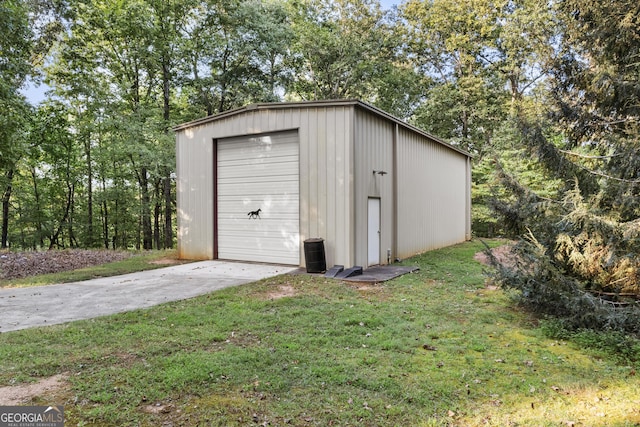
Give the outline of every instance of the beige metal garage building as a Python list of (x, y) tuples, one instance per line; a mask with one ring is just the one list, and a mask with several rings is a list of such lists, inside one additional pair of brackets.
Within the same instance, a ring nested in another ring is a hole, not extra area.
[(374, 107), (356, 100), (253, 104), (176, 127), (178, 240), (179, 257), (189, 259), (224, 259), (286, 264), (305, 266), (303, 242), (310, 238), (323, 238), (327, 265), (364, 266), (383, 264), (428, 250), (461, 242), (470, 239), (471, 185), (471, 166), (468, 154)]

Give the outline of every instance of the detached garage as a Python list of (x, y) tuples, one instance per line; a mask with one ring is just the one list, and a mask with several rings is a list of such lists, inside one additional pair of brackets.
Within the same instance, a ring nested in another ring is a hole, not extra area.
[(327, 265), (366, 266), (384, 264), (422, 252), (470, 239), (471, 185), (470, 155), (372, 106), (356, 100), (256, 104), (176, 126), (178, 243), (180, 257), (187, 259), (219, 259), (249, 261), (305, 266), (303, 242), (311, 238), (323, 238)]

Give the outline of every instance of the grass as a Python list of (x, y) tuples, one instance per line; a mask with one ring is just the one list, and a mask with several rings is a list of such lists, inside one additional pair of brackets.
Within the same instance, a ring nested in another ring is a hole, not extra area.
[(238, 426), (252, 425), (337, 426), (355, 425), (372, 426), (640, 426), (640, 382), (635, 375), (640, 353), (614, 358), (604, 349), (584, 349), (571, 341), (549, 337), (549, 325), (515, 309), (508, 294), (485, 288), (482, 266), (472, 258), (483, 246), (476, 241), (416, 256), (404, 263), (419, 266), (419, 271), (382, 284), (364, 286), (303, 275), (285, 275), (187, 300), (138, 311), (69, 324), (0, 334), (0, 385), (21, 384), (64, 372), (69, 385), (59, 394), (44, 394), (34, 399), (33, 404), (65, 404), (66, 425), (109, 426), (141, 425)]
[(68, 271), (40, 275), (33, 277), (29, 277), (17, 279), (0, 279), (0, 288), (7, 287), (30, 287), (72, 282), (117, 275), (166, 267), (166, 265), (155, 261), (164, 260), (177, 260), (177, 250), (157, 250), (138, 254), (120, 261), (108, 263), (101, 265)]

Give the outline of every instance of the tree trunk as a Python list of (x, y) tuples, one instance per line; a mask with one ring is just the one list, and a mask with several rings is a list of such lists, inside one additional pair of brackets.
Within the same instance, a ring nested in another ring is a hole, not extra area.
[(218, 112), (225, 111), (226, 98), (227, 90), (227, 62), (229, 57), (231, 53), (231, 48), (227, 43), (221, 64), (221, 69), (220, 76), (221, 74), (220, 83), (220, 97), (218, 107)]
[(14, 169), (10, 168), (6, 175), (8, 184), (3, 194), (2, 201), (2, 220), (1, 239), (0, 248), (5, 249), (8, 247), (8, 235), (9, 213), (10, 199), (12, 191), (12, 181), (14, 174)]
[(40, 249), (44, 247), (44, 237), (42, 219), (42, 212), (40, 200), (40, 195), (37, 183), (37, 177), (36, 173), (35, 168), (32, 167), (30, 171), (33, 182), (34, 196), (35, 205), (36, 226), (37, 237), (40, 245)]
[(155, 197), (154, 212), (154, 226), (153, 228), (154, 246), (157, 250), (161, 249), (160, 242), (161, 244), (160, 231), (160, 215), (161, 211), (160, 198), (160, 180), (156, 180), (155, 185), (155, 189), (154, 193)]
[[(114, 216), (115, 214), (114, 228), (112, 240), (112, 248), (115, 250), (117, 246), (120, 235), (120, 228), (119, 223), (120, 219), (119, 210), (119, 200), (116, 198), (114, 205)], [(124, 249), (126, 246), (125, 241), (123, 237), (121, 245)]]
[(141, 223), (143, 239), (143, 249), (148, 250), (153, 249), (153, 237), (151, 221), (150, 196), (148, 185), (149, 185), (147, 168), (143, 167), (140, 172), (139, 176), (140, 190), (141, 191), (142, 213)]
[(173, 237), (172, 222), (173, 202), (171, 190), (171, 184), (170, 171), (167, 171), (167, 175), (164, 179), (164, 193), (165, 211), (164, 218), (165, 222), (164, 239), (164, 245), (165, 249), (173, 249)]
[(87, 230), (87, 235), (85, 245), (90, 248), (94, 246), (93, 216), (93, 176), (90, 137), (87, 137), (84, 142), (85, 153), (87, 166)]
[(109, 249), (109, 241), (108, 218), (108, 208), (106, 200), (103, 200), (100, 206), (101, 208), (102, 223), (103, 245), (105, 249)]
[(465, 145), (467, 142), (468, 144), (470, 131), (469, 130), (469, 113), (467, 109), (465, 108), (462, 112), (460, 116), (461, 123), (462, 127), (462, 132), (461, 130), (462, 137), (465, 142)]
[(108, 221), (108, 207), (106, 197), (106, 181), (104, 175), (101, 180), (101, 186), (100, 190), (103, 195), (102, 200), (99, 204), (100, 211), (101, 231), (101, 235), (102, 245), (105, 249), (109, 249)]
[[(167, 167), (163, 180), (164, 210), (164, 248), (168, 249), (173, 247), (172, 218), (172, 207), (170, 171)], [(164, 107), (163, 112), (163, 118), (165, 122), (165, 133), (168, 133), (170, 117), (170, 67), (168, 55), (164, 55), (162, 60), (163, 82)]]
[(72, 186), (71, 204), (70, 215), (68, 221), (69, 245), (71, 248), (75, 248), (79, 247), (74, 231), (75, 207), (75, 183), (73, 183)]
[(58, 241), (61, 232), (64, 227), (64, 225), (68, 220), (70, 212), (72, 202), (73, 194), (73, 190), (71, 185), (67, 183), (67, 196), (65, 208), (63, 216), (54, 234), (50, 239), (49, 251), (53, 248), (56, 243), (60, 248), (60, 244)]

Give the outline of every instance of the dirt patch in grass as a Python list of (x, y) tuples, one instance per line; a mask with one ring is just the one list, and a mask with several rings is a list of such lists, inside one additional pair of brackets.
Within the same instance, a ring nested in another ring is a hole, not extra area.
[[(497, 260), (501, 264), (508, 266), (514, 265), (515, 261), (515, 256), (512, 250), (512, 244), (508, 244), (491, 249), (491, 253)], [(484, 250), (475, 254), (474, 259), (479, 262), (485, 265), (489, 265), (490, 263), (489, 256)]]
[[(516, 256), (513, 252), (513, 244), (507, 244), (491, 249), (491, 253), (499, 263), (507, 267), (511, 267), (515, 266), (515, 258)], [(490, 258), (486, 251), (476, 252), (473, 259), (485, 265), (490, 265)], [(489, 290), (497, 290), (498, 288), (491, 280), (487, 280), (486, 287)]]
[(280, 285), (277, 290), (267, 293), (266, 298), (270, 300), (275, 300), (287, 297), (292, 297), (297, 295), (296, 289), (289, 285)]
[(345, 282), (350, 288), (355, 290), (363, 298), (367, 300), (371, 300), (382, 301), (386, 300), (390, 295), (389, 291), (383, 284), (377, 283), (365, 283), (349, 282)]
[(376, 291), (380, 289), (380, 288), (374, 285), (368, 284), (358, 284), (352, 286), (355, 290), (364, 292), (367, 291)]
[(35, 383), (11, 386), (0, 387), (0, 406), (14, 406), (22, 404), (44, 395), (54, 395), (67, 389), (68, 385), (66, 374), (59, 374), (51, 377), (45, 378)]
[(166, 414), (170, 413), (175, 410), (174, 405), (170, 404), (166, 404), (159, 402), (158, 403), (146, 405), (142, 407), (143, 412), (151, 414)]
[(387, 292), (386, 288), (380, 284), (374, 284), (367, 282), (347, 282), (321, 278), (317, 280), (314, 278), (308, 280), (303, 276), (294, 275), (291, 280), (281, 284), (269, 286), (256, 293), (256, 297), (265, 300), (271, 301), (299, 296), (308, 296), (313, 295), (325, 298), (331, 298), (333, 293), (331, 289), (336, 289), (336, 287), (343, 289), (349, 289), (357, 291), (360, 296), (367, 298), (371, 297), (379, 299), (385, 297)]

